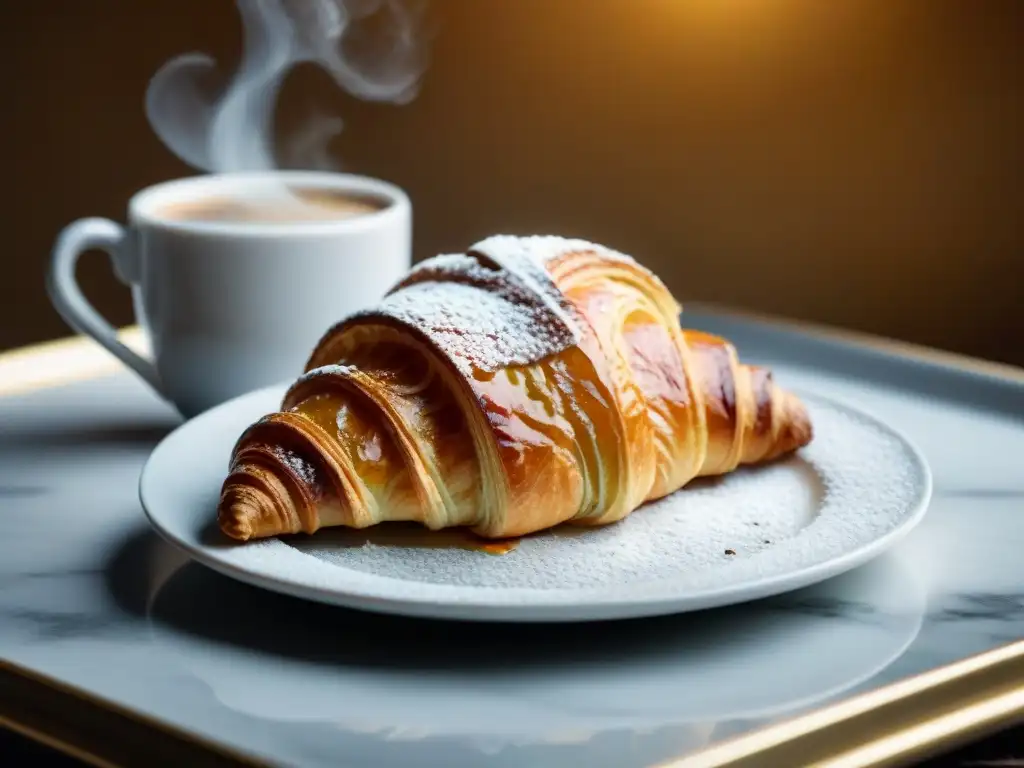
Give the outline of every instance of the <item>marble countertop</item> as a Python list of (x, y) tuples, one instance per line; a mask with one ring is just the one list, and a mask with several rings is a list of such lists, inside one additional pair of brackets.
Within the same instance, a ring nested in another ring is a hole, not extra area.
[(137, 477), (153, 445), (179, 422), (176, 416), (127, 373), (0, 399), (0, 646), (0, 659), (274, 764), (313, 766), (649, 766), (836, 699), (1024, 637), (1024, 418), (1013, 395), (977, 403), (956, 387), (929, 386), (898, 390), (877, 377), (874, 383), (807, 367), (796, 355), (778, 357), (762, 343), (753, 355), (736, 339), (745, 355), (772, 363), (786, 383), (856, 402), (909, 435), (927, 456), (935, 477), (934, 499), (923, 524), (895, 549), (865, 567), (806, 590), (744, 606), (661, 619), (568, 626), (475, 625), (405, 620), (326, 607), (260, 591), (191, 563), (150, 531), (137, 500)]

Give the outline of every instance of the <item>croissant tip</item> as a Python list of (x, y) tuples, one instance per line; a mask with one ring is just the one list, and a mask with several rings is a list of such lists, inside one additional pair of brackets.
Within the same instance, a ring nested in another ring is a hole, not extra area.
[(782, 420), (780, 428), (778, 432), (766, 454), (759, 458), (767, 462), (792, 453), (806, 446), (813, 440), (814, 434), (813, 425), (806, 407), (802, 401), (794, 395), (786, 393), (780, 416)]
[(792, 422), (793, 426), (794, 434), (798, 435), (802, 441), (809, 442), (813, 438), (814, 428), (807, 409), (801, 401), (795, 399), (793, 410)]
[(251, 520), (257, 512), (247, 505), (232, 504), (221, 507), (218, 513), (218, 524), (222, 532), (230, 538), (240, 541), (247, 541), (253, 537), (254, 532)]
[(786, 424), (782, 440), (791, 451), (807, 446), (813, 439), (814, 433), (813, 425), (805, 405), (795, 397), (791, 397), (788, 402)]

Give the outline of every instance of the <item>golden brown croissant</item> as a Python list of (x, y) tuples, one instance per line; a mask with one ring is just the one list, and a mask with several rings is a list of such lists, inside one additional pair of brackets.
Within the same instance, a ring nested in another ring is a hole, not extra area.
[(303, 374), (289, 389), (279, 410), (248, 427), (235, 446), (217, 514), (222, 531), (239, 540), (318, 530), (326, 526), (366, 527), (385, 521), (416, 521), (433, 530), (463, 526), (486, 538), (515, 537), (564, 523), (601, 526), (621, 519), (646, 502), (677, 490), (697, 476), (727, 474), (739, 465), (766, 461), (806, 445), (813, 435), (807, 412), (797, 397), (776, 386), (769, 371), (739, 363), (734, 347), (725, 339), (679, 328), (680, 308), (660, 279), (630, 258), (596, 244), (562, 238), (497, 236), (478, 243), (465, 254), (442, 255), (418, 264), (374, 309), (348, 317), (326, 333), (315, 348)]

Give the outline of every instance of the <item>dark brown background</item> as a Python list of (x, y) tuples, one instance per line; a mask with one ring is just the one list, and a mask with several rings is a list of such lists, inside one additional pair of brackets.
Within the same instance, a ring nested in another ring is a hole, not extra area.
[[(495, 231), (585, 236), (631, 252), (660, 273), (680, 298), (708, 300), (867, 330), (1001, 360), (1024, 363), (1020, 309), (1024, 291), (1024, 153), (1021, 142), (1024, 107), (1024, 2), (986, 0), (431, 0), (437, 37), (419, 98), (407, 107), (360, 103), (338, 92), (320, 72), (299, 69), (285, 86), (280, 109), (285, 129), (314, 104), (345, 117), (347, 129), (333, 147), (348, 169), (392, 179), (409, 190), (416, 210), (416, 258), (462, 247)], [(0, 295), (0, 349), (68, 333), (42, 292), (49, 247), (61, 225), (80, 215), (121, 216), (127, 196), (143, 185), (192, 172), (165, 150), (147, 126), (142, 107), (147, 80), (168, 58), (189, 50), (209, 51), (231, 66), (241, 44), (237, 13), (229, 0), (51, 0), (3, 4), (0, 10), (6, 241)], [(129, 295), (112, 278), (104, 259), (90, 254), (80, 270), (88, 295), (118, 324), (131, 322)]]

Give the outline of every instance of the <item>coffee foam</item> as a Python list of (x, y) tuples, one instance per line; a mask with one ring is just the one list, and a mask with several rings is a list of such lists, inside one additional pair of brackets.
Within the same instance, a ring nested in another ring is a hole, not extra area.
[(386, 201), (371, 195), (326, 188), (280, 186), (204, 195), (164, 203), (157, 209), (159, 217), (187, 221), (254, 222), (286, 223), (292, 221), (330, 221), (371, 214), (387, 206)]

